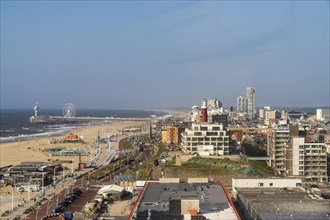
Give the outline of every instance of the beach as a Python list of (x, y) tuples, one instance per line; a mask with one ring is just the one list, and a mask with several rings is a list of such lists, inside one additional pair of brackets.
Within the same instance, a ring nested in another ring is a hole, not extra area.
[[(145, 122), (122, 121), (124, 122), (116, 122), (109, 124), (90, 125), (78, 128), (71, 131), (73, 133), (79, 136), (84, 138), (84, 143), (64, 143), (50, 144), (50, 140), (55, 139), (64, 139), (67, 134), (65, 135), (53, 137), (54, 136), (44, 137), (39, 137), (35, 138), (25, 141), (19, 141), (7, 143), (0, 143), (0, 167), (12, 165), (16, 165), (22, 162), (28, 161), (31, 162), (45, 162), (55, 160), (73, 160), (74, 164), (78, 164), (79, 160), (79, 156), (51, 156), (47, 154), (47, 149), (57, 147), (78, 148), (90, 152), (90, 154), (94, 154), (94, 149), (92, 143), (97, 139), (98, 133), (101, 139), (106, 137), (106, 136), (118, 133), (122, 128), (138, 127), (147, 123)], [(88, 159), (87, 156), (82, 156), (82, 161), (86, 161)]]

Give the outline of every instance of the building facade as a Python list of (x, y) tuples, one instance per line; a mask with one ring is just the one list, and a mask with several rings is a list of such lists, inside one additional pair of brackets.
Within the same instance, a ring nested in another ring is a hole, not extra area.
[(274, 170), (280, 175), (286, 175), (285, 162), (285, 152), (288, 144), (290, 140), (290, 133), (289, 129), (284, 128), (286, 129), (274, 129), (270, 135), (268, 137), (268, 155), (272, 158), (271, 161), (271, 165)]
[(330, 120), (330, 108), (326, 109), (317, 109), (316, 112), (316, 119), (320, 121), (326, 121)]
[(287, 175), (292, 176), (292, 175), (288, 170), (290, 166), (290, 162), (292, 159), (292, 150), (289, 146), (292, 137), (299, 137), (299, 127), (297, 126), (288, 126), (290, 127), (279, 128), (275, 128), (269, 136), (268, 134), (267, 142), (268, 148), (267, 152), (270, 157), (272, 158), (271, 161), (271, 165), (276, 172), (280, 175), (286, 176)]
[(229, 137), (224, 129), (222, 124), (216, 124), (202, 123), (200, 124), (192, 124), (191, 128), (184, 131), (181, 135), (182, 139), (181, 140), (181, 146), (187, 151), (192, 154), (196, 153), (202, 155), (229, 155)]
[(247, 87), (246, 93), (247, 105), (247, 113), (248, 117), (253, 118), (255, 117), (255, 88), (250, 86), (251, 87)]
[(207, 104), (209, 107), (217, 109), (215, 108), (221, 108), (222, 106), (222, 102), (220, 100), (216, 99), (209, 99), (208, 101), (207, 99)]
[(184, 128), (180, 127), (167, 127), (166, 131), (163, 131), (162, 134), (162, 143), (174, 144), (178, 145), (180, 142), (180, 135), (184, 130)]
[(292, 140), (292, 174), (295, 176), (303, 176), (305, 179), (305, 181), (312, 182), (327, 182), (328, 179), (327, 174), (327, 156), (326, 147), (324, 143), (306, 143), (304, 137), (293, 137)]
[(237, 112), (244, 113), (242, 112), (246, 112), (246, 101), (244, 97), (243, 96), (239, 96), (238, 98), (237, 96)]

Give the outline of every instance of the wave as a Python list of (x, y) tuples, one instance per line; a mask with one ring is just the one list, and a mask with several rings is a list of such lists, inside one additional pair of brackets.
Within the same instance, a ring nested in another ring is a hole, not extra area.
[(69, 127), (62, 127), (55, 130), (48, 131), (42, 130), (37, 130), (42, 132), (41, 133), (25, 134), (21, 134), (16, 136), (0, 137), (0, 143), (5, 143), (19, 141), (24, 141), (33, 139), (39, 137), (45, 137), (56, 136), (65, 134), (78, 127), (80, 127), (81, 126), (77, 126), (75, 127), (71, 126)]
[(12, 129), (9, 129), (5, 130), (0, 130), (0, 133), (7, 132), (8, 133), (12, 133), (16, 130)]

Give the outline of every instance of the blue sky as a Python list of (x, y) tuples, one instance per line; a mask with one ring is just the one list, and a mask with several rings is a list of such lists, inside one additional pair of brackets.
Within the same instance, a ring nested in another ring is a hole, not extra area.
[(1, 1), (1, 108), (32, 108), (35, 102), (39, 102), (41, 108), (61, 108), (66, 102), (73, 102), (77, 108), (139, 108), (188, 107), (200, 103), (203, 97), (220, 99), (225, 106), (235, 106), (237, 96), (245, 95), (246, 86), (253, 85), (256, 89), (256, 106), (329, 106), (329, 1), (154, 1)]

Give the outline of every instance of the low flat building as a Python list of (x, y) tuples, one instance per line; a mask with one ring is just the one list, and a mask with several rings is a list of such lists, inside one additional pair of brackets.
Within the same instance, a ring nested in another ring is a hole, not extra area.
[(201, 219), (207, 219), (212, 220), (225, 219), (227, 220), (240, 219), (227, 192), (222, 184), (216, 182), (198, 183), (197, 182), (191, 183), (170, 183), (148, 182), (138, 199), (137, 204), (133, 209), (129, 219), (136, 220), (145, 220), (149, 219), (156, 220), (166, 220)]
[(329, 220), (330, 210), (330, 200), (319, 198), (307, 193), (302, 187), (286, 188), (274, 188), (266, 187), (246, 188), (242, 187), (240, 188), (236, 188), (237, 192), (237, 201), (241, 213), (246, 220), (252, 220), (256, 219), (261, 220), (280, 220), (297, 219), (304, 220), (306, 219)]
[(298, 187), (302, 185), (302, 180), (298, 178), (272, 178), (262, 179), (258, 178), (254, 179), (236, 178), (232, 178), (232, 194), (235, 199), (237, 198), (237, 190), (235, 189), (242, 188), (259, 188), (257, 187), (264, 188), (291, 188)]
[(133, 178), (132, 175), (115, 175), (114, 178), (114, 183), (118, 185), (119, 186), (123, 187), (126, 191), (131, 192), (133, 193), (135, 188), (136, 188), (136, 182)]
[(108, 199), (112, 197), (112, 198), (116, 200), (119, 199), (122, 194), (124, 190), (124, 188), (120, 186), (113, 184), (109, 185), (107, 185), (101, 188), (97, 193), (97, 194), (102, 196), (104, 199)]

